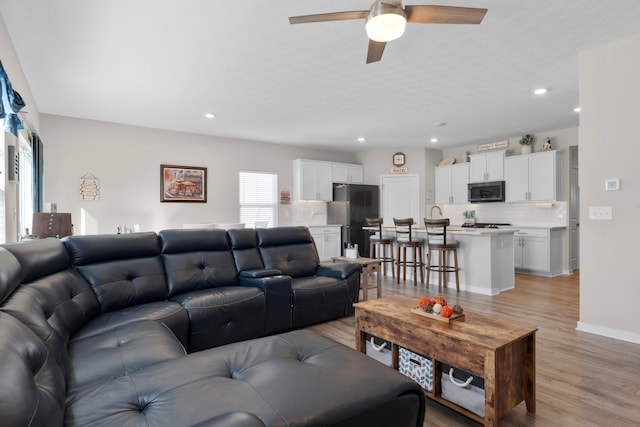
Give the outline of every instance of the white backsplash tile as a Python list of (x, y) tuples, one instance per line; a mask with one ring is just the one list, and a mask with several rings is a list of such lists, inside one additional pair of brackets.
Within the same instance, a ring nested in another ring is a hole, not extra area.
[(298, 201), (291, 204), (293, 217), (292, 221), (292, 225), (327, 225), (327, 203), (319, 201)]
[(462, 224), (464, 220), (463, 212), (467, 210), (475, 210), (476, 221), (483, 223), (507, 223), (518, 226), (568, 226), (567, 206), (566, 202), (550, 202), (548, 203), (493, 203), (442, 205), (443, 216), (450, 218), (452, 224)]

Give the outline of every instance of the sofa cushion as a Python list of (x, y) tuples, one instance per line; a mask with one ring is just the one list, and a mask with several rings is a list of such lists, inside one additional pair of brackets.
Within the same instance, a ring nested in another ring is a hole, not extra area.
[(179, 303), (168, 301), (159, 301), (125, 308), (102, 314), (89, 322), (72, 337), (71, 341), (105, 333), (105, 332), (122, 326), (130, 323), (142, 320), (151, 320), (160, 322), (168, 327), (184, 346), (186, 346), (189, 326), (189, 320), (187, 312)]
[(93, 264), (116, 260), (122, 260), (151, 257), (159, 255), (160, 252), (158, 238), (154, 232), (142, 232), (144, 233), (101, 235), (69, 236), (63, 238), (62, 241), (65, 244), (73, 265), (80, 266)]
[(159, 362), (185, 356), (186, 352), (181, 344), (169, 329), (161, 322), (143, 320), (126, 324), (97, 334), (74, 340), (69, 344), (70, 370), (68, 377), (67, 389), (69, 390), (97, 382), (102, 382), (133, 373), (145, 367)]
[(194, 352), (234, 342), (262, 336), (265, 334), (265, 312), (266, 308), (265, 295), (259, 288), (251, 287), (232, 286), (234, 287), (223, 287), (186, 293), (175, 296), (172, 300), (181, 304), (189, 314), (190, 328), (188, 343), (189, 352)]
[(20, 285), (22, 273), (21, 267), (18, 261), (8, 250), (3, 247), (0, 247), (0, 266), (3, 266), (0, 269), (0, 304)]
[(329, 277), (317, 276), (293, 278), (291, 283), (292, 291), (292, 305), (293, 307), (292, 318), (293, 327), (297, 328), (320, 322), (345, 316), (348, 311), (348, 307), (352, 304), (349, 293), (349, 288), (346, 281)]
[(234, 411), (215, 416), (209, 420), (205, 420), (190, 427), (266, 427), (264, 423), (256, 416), (250, 413), (241, 411)]
[(194, 230), (164, 230), (159, 233), (161, 243), (163, 260), (169, 288), (169, 296), (204, 289), (238, 285), (238, 275), (226, 234), (224, 230)]
[(0, 312), (0, 421), (3, 426), (61, 426), (63, 422), (65, 402), (65, 388), (64, 375), (45, 345), (29, 328), (8, 314)]
[(158, 233), (162, 254), (171, 254), (191, 252), (229, 251), (230, 247), (226, 232), (221, 229), (172, 229), (168, 230), (163, 230)]
[[(68, 362), (67, 343), (70, 337), (85, 324), (101, 312), (94, 293), (78, 273), (70, 268), (67, 252), (63, 244), (58, 239), (42, 239), (7, 245), (6, 249), (12, 252), (23, 265), (22, 269), (23, 273), (22, 285), (7, 299), (0, 309), (14, 316), (33, 331), (45, 344), (63, 371), (68, 373)], [(62, 262), (66, 258), (66, 264)]]
[(62, 239), (71, 256), (72, 263), (94, 290), (103, 312), (106, 312), (149, 302), (165, 300), (168, 295), (168, 288), (160, 255), (158, 239), (155, 233), (136, 233), (132, 234), (81, 236), (69, 236)]
[(167, 361), (89, 389), (70, 393), (67, 401), (66, 422), (70, 425), (91, 425), (97, 427), (110, 425), (171, 425), (175, 426), (202, 425), (217, 416), (236, 411), (249, 411), (260, 419), (265, 425), (276, 426), (388, 425), (390, 413), (383, 422), (371, 422), (373, 410), (380, 407), (392, 412), (403, 425), (409, 425), (406, 419), (418, 420), (421, 427), (424, 408), (424, 394), (419, 385), (396, 371), (383, 366), (373, 359), (310, 331), (304, 330), (232, 344), (188, 355), (180, 359)]
[(257, 237), (255, 229), (247, 228), (243, 229), (232, 229), (227, 232), (230, 240), (236, 265), (239, 272), (242, 272), (248, 270), (254, 270), (263, 269), (264, 267), (258, 248)]
[(19, 262), (22, 268), (22, 283), (29, 282), (41, 277), (69, 268), (70, 264), (69, 256), (65, 248), (58, 239), (52, 238), (48, 238), (9, 244), (3, 246), (14, 255)]
[(277, 228), (257, 229), (256, 232), (258, 239), (259, 250), (265, 268), (279, 270), (284, 274), (292, 277), (315, 276), (319, 263), (319, 258), (314, 241), (307, 227), (279, 227)]

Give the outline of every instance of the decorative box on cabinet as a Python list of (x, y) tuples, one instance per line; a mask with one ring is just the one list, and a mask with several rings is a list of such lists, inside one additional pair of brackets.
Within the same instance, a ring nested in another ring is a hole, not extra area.
[(333, 173), (332, 163), (319, 161), (296, 159), (293, 163), (293, 196), (294, 200), (309, 200), (332, 201), (333, 191), (332, 173)]
[(470, 163), (469, 182), (499, 181), (504, 180), (504, 169), (505, 153), (504, 149), (499, 151), (470, 155)]
[(467, 203), (468, 199), (468, 194), (467, 185), (469, 182), (469, 163), (462, 163), (449, 166), (441, 166), (435, 168), (435, 202), (442, 204)]
[(364, 168), (362, 165), (341, 163), (334, 163), (333, 168), (332, 179), (334, 183), (343, 183), (362, 184), (364, 181)]
[(525, 155), (513, 156), (505, 158), (506, 202), (537, 201), (551, 201), (558, 200), (560, 193), (560, 184), (559, 173), (560, 164), (557, 151), (549, 151)]

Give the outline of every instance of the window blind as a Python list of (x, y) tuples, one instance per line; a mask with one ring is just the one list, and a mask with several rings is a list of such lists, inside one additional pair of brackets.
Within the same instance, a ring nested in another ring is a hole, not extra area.
[(257, 226), (262, 227), (271, 227), (277, 225), (277, 174), (257, 172), (240, 171), (239, 175), (240, 203), (240, 222), (244, 223), (246, 227), (253, 228)]

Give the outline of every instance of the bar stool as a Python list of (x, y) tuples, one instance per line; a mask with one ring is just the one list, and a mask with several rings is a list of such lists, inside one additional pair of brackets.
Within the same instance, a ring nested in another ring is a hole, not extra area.
[[(438, 272), (438, 280), (439, 290), (442, 291), (443, 287), (443, 281), (446, 286), (446, 274), (454, 271), (456, 282), (456, 289), (459, 293), (459, 271), (457, 254), (458, 242), (447, 238), (447, 233), (446, 229), (450, 222), (448, 218), (442, 219), (424, 219), (427, 235), (428, 260), (426, 268), (427, 272), (427, 279), (426, 286), (429, 287), (430, 271)], [(432, 265), (432, 250), (438, 251), (438, 265)], [(452, 251), (454, 258), (454, 265), (452, 266), (447, 264), (447, 255)]]
[(369, 258), (379, 259), (383, 267), (383, 275), (387, 275), (387, 263), (391, 264), (392, 277), (395, 278), (395, 271), (394, 264), (395, 260), (393, 256), (393, 243), (394, 239), (391, 237), (383, 237), (382, 230), (383, 218), (365, 218), (365, 222), (369, 228), (369, 239), (370, 243), (369, 254)]
[[(396, 264), (397, 266), (397, 282), (399, 285), (400, 279), (400, 269), (402, 266), (403, 276), (403, 281), (406, 282), (406, 270), (408, 266), (413, 268), (414, 287), (417, 284), (417, 271), (419, 268), (422, 283), (424, 282), (423, 261), (423, 239), (412, 237), (412, 226), (414, 222), (412, 218), (402, 219), (393, 218), (395, 227), (397, 248)], [(407, 248), (412, 249), (413, 256), (411, 261), (407, 260)]]

